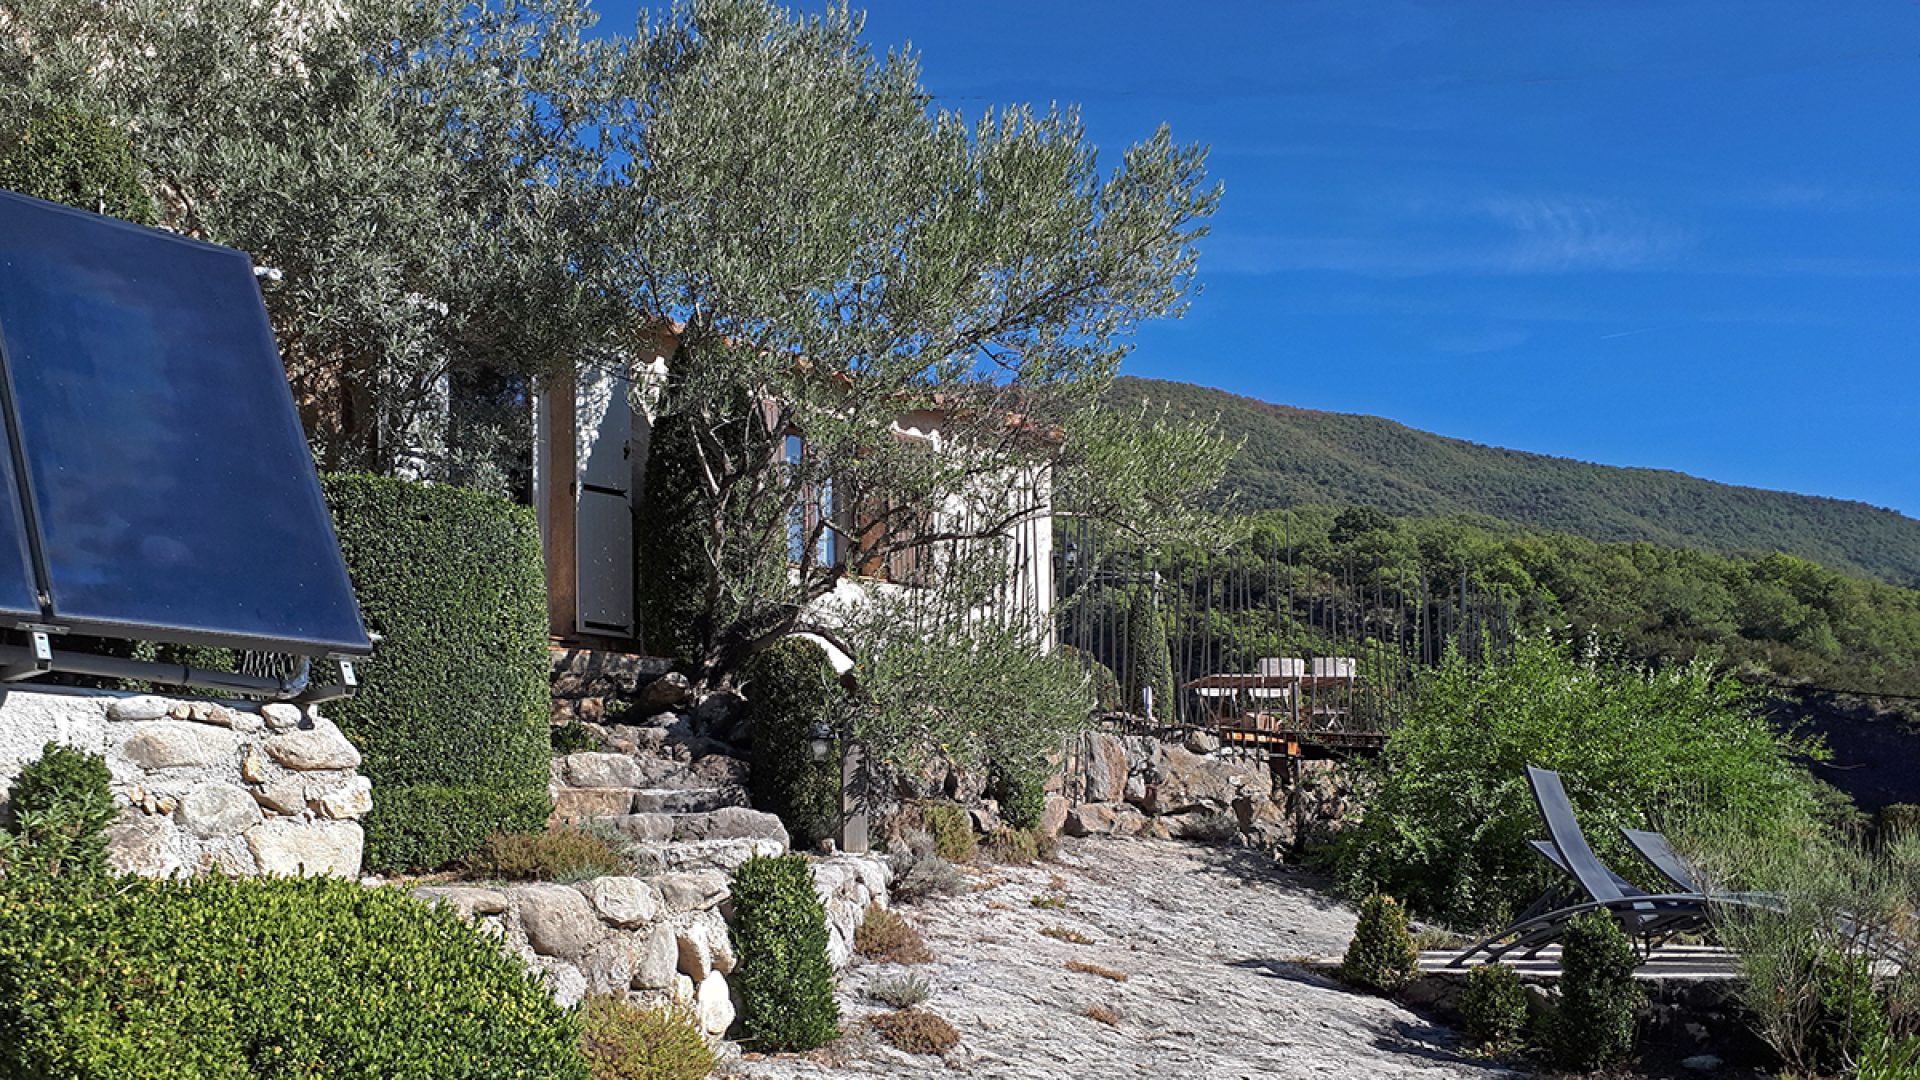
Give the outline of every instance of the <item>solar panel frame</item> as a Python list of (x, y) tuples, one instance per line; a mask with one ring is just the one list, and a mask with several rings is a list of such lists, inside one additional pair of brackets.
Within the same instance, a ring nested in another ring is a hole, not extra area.
[[(243, 252), (0, 191), (0, 223), (9, 222), (15, 237), (0, 234), (0, 342), (0, 400), (10, 457), (0, 464), (1, 500), (12, 498), (45, 608), (35, 615), (70, 633), (313, 655), (367, 655), (371, 650), (249, 258)], [(77, 319), (58, 324), (46, 310), (24, 307), (37, 298), (75, 313), (154, 329), (152, 340), (122, 341)], [(93, 422), (74, 392), (97, 391), (101, 413), (139, 420), (90, 443), (74, 432)], [(141, 450), (174, 451), (172, 484), (146, 485), (127, 456)], [(219, 420), (231, 423), (239, 436), (217, 452), (193, 441)], [(246, 395), (243, 405), (178, 377), (183, 373), (206, 375), (210, 385), (233, 386)], [(131, 567), (170, 564), (193, 581), (136, 576)], [(132, 366), (141, 345), (151, 345), (151, 363)], [(197, 289), (206, 295), (200, 307), (180, 300)]]

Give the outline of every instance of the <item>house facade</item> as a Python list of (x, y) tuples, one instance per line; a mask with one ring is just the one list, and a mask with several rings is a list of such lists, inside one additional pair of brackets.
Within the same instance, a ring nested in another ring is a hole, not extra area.
[[(550, 635), (557, 645), (646, 654), (636, 593), (637, 507), (641, 506), (653, 418), (650, 409), (678, 346), (671, 328), (663, 325), (645, 334), (624, 360), (582, 365), (572, 378), (555, 377), (536, 399), (532, 491), (545, 553)], [(1004, 559), (1003, 584), (975, 616), (1015, 613), (1044, 625), (1054, 601), (1053, 529), (1049, 478), (1038, 468), (995, 479), (1013, 505), (1034, 506), (994, 541)], [(817, 604), (814, 615), (824, 620), (883, 591), (914, 589), (936, 570), (925, 553), (909, 553), (867, 562), (830, 546), (816, 555), (821, 561), (855, 560), (849, 578)], [(947, 439), (947, 417), (936, 410), (903, 411), (892, 426), (895, 439), (925, 444), (938, 453), (965, 452)], [(861, 532), (853, 509), (839, 503), (829, 488), (803, 497), (798, 514), (835, 514), (837, 530), (826, 532), (821, 544), (836, 545)], [(929, 510), (930, 525), (964, 525), (966, 510), (957, 504)], [(795, 461), (806, 452), (804, 432), (788, 435), (781, 452)], [(791, 533), (794, 545), (811, 531), (812, 519), (801, 519)], [(789, 552), (796, 564), (802, 552)]]

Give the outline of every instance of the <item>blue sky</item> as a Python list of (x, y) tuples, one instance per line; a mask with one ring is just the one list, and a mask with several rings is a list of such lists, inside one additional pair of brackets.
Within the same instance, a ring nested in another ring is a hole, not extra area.
[[(1920, 55), (1920, 3), (1855, 0), (1552, 3), (1382, 2), (1090, 2), (875, 0), (866, 33), (878, 50), (910, 40), (922, 56), (925, 84), (943, 106), (973, 114), (1005, 102), (1078, 103), (1093, 140), (1111, 156), (1166, 121), (1179, 139), (1211, 145), (1209, 170), (1227, 190), (1201, 258), (1203, 291), (1184, 320), (1145, 328), (1125, 369), (1310, 408), (1374, 414), (1472, 441), (1615, 464), (1669, 468), (1728, 482), (1858, 499), (1920, 516)], [(601, 5), (609, 29), (630, 29), (632, 3)]]

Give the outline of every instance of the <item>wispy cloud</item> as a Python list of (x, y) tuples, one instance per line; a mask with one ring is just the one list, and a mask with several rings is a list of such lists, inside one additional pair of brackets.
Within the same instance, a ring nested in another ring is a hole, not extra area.
[(1491, 200), (1484, 206), (1488, 215), (1514, 230), (1503, 251), (1511, 270), (1518, 273), (1588, 270), (1631, 270), (1666, 264), (1692, 246), (1692, 237), (1682, 228), (1660, 220), (1635, 207), (1613, 200), (1572, 197), (1504, 197)]
[(1453, 273), (1531, 275), (1601, 270), (1626, 271), (1665, 267), (1694, 246), (1690, 231), (1623, 201), (1572, 196), (1510, 196), (1449, 202), (1429, 195), (1413, 199), (1378, 201), (1364, 220), (1366, 233), (1354, 235), (1247, 234), (1222, 228), (1208, 243), (1202, 267), (1210, 272), (1256, 274), (1319, 270), (1396, 278)]
[(1532, 338), (1531, 332), (1516, 328), (1489, 328), (1483, 330), (1447, 335), (1439, 338), (1432, 343), (1433, 348), (1440, 352), (1461, 355), (1477, 355), (1503, 351), (1520, 346)]

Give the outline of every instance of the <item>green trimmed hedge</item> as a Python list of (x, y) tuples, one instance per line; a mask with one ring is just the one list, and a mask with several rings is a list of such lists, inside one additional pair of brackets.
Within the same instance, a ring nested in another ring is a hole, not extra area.
[(558, 1007), (537, 977), (455, 915), (392, 890), (331, 878), (238, 880), (207, 874), (187, 882), (121, 878), (106, 887), (93, 880), (20, 875), (0, 880), (0, 1076), (112, 1080), (188, 1077), (588, 1078), (576, 1015)]
[(373, 871), (431, 870), (463, 860), (491, 833), (537, 830), (547, 818), (549, 675), (543, 565), (534, 514), (501, 499), (457, 488), (360, 475), (331, 475), (321, 479), (363, 617), (377, 639), (373, 656), (359, 665), (362, 687), (353, 698), (333, 704), (328, 713), (364, 754), (363, 772), (374, 782), (374, 810), (366, 819), (366, 866)]
[(749, 659), (742, 672), (753, 743), (750, 783), (754, 806), (780, 816), (795, 848), (808, 849), (836, 832), (840, 814), (839, 755), (833, 752), (824, 763), (812, 760), (810, 730), (817, 724), (831, 724), (835, 701), (844, 693), (822, 647), (810, 640), (789, 636)]
[(731, 893), (736, 915), (730, 934), (738, 964), (731, 983), (739, 989), (746, 1045), (759, 1052), (809, 1051), (839, 1036), (839, 1014), (834, 995), (834, 975), (828, 953), (829, 941), (823, 906), (814, 888), (810, 866), (805, 856), (753, 857), (733, 871)]

